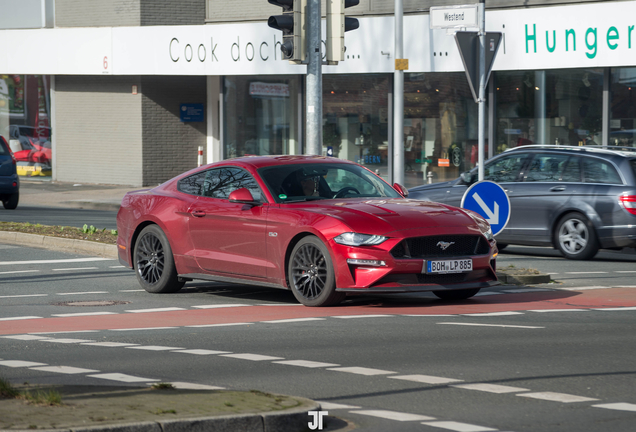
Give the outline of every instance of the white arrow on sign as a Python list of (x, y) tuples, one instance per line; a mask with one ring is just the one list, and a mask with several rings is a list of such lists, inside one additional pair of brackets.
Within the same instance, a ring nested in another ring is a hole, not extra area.
[(494, 212), (492, 212), (485, 202), (481, 198), (476, 192), (472, 196), (482, 209), (485, 213), (487, 217), (486, 220), (492, 225), (497, 225), (499, 222), (499, 206), (497, 202), (494, 202)]

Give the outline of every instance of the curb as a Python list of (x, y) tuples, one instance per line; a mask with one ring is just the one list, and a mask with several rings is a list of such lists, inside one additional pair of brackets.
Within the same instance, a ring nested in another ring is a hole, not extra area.
[[(226, 432), (295, 432), (307, 429), (309, 420), (308, 411), (318, 411), (322, 408), (319, 403), (305, 398), (295, 398), (308, 402), (301, 408), (296, 408), (275, 412), (241, 415), (230, 415), (213, 417), (189, 418), (156, 422), (151, 421), (133, 423), (49, 430), (40, 430), (44, 432), (207, 432), (211, 431)], [(27, 430), (11, 430), (15, 432), (27, 432)]]
[(550, 283), (551, 279), (550, 275), (545, 274), (527, 275), (512, 275), (498, 272), (497, 276), (499, 280), (502, 284), (524, 285), (528, 285)]
[(4, 231), (0, 231), (0, 242), (10, 244), (24, 246), (32, 246), (47, 249), (82, 254), (89, 254), (114, 259), (118, 259), (118, 254), (116, 245), (94, 242), (90, 241), (47, 236), (25, 233)]

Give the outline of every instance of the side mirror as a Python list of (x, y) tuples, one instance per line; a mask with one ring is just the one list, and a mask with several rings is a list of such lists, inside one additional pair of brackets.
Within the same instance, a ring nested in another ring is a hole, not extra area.
[(407, 189), (402, 185), (398, 183), (395, 183), (393, 186), (395, 190), (399, 193), (404, 197), (408, 197), (409, 193)]
[(241, 203), (253, 205), (260, 205), (260, 202), (255, 201), (250, 191), (246, 188), (241, 188), (231, 192), (229, 196), (229, 202), (234, 203)]
[(472, 180), (472, 174), (469, 172), (462, 172), (460, 176), (462, 181), (467, 184), (470, 184)]

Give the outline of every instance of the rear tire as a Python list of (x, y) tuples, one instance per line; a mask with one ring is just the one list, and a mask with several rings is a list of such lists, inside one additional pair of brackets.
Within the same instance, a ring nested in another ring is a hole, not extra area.
[(12, 210), (17, 208), (19, 200), (19, 192), (15, 192), (17, 193), (12, 194), (9, 196), (4, 200), (3, 201), (3, 205), (5, 209)]
[(346, 297), (345, 293), (336, 292), (334, 268), (327, 248), (316, 236), (309, 236), (300, 240), (292, 250), (288, 267), (288, 278), (290, 287), (297, 300), (303, 305), (315, 307), (334, 305), (339, 303)]
[(445, 300), (463, 300), (472, 297), (477, 294), (480, 290), (480, 288), (473, 289), (448, 290), (442, 291), (433, 291), (433, 294), (439, 298)]
[(142, 230), (137, 239), (134, 250), (133, 261), (136, 275), (140, 285), (149, 293), (173, 293), (179, 291), (186, 282), (183, 280), (179, 280), (170, 245), (163, 231), (156, 225), (149, 225)]
[(599, 247), (597, 237), (592, 223), (582, 213), (574, 212), (566, 215), (559, 221), (557, 228), (554, 234), (554, 241), (557, 248), (567, 259), (578, 260), (588, 260), (592, 258), (597, 254)]

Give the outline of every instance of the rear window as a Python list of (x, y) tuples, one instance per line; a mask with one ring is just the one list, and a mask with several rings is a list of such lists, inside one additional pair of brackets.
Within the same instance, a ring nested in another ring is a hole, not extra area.
[(0, 155), (8, 155), (9, 153), (8, 146), (4, 137), (0, 136)]
[(585, 180), (586, 183), (618, 184), (622, 184), (622, 181), (618, 173), (612, 164), (604, 160), (590, 157), (585, 157), (583, 160), (583, 168)]

